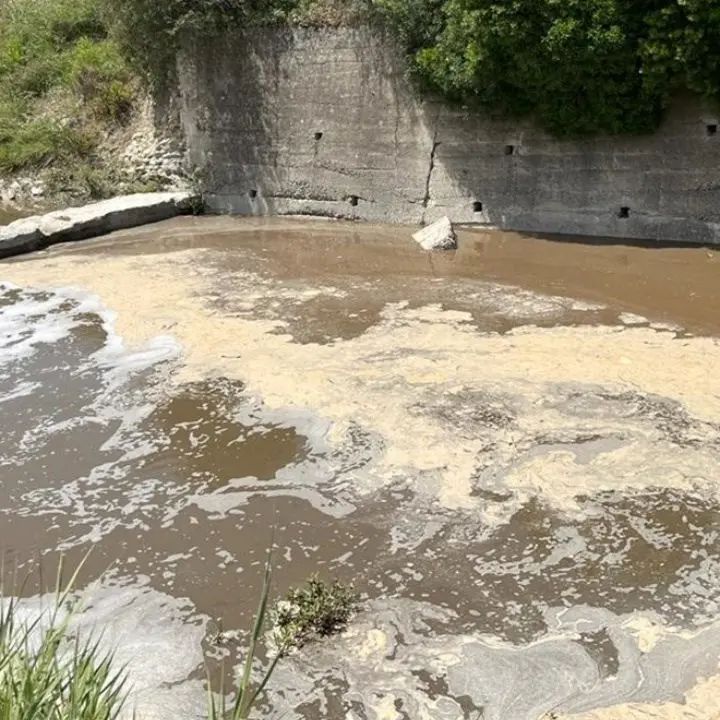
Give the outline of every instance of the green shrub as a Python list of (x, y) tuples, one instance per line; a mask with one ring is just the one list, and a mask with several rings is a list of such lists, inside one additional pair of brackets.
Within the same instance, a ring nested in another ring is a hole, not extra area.
[(422, 88), (483, 111), (517, 116), (532, 115), (544, 129), (558, 136), (651, 131), (657, 127), (675, 89), (686, 87), (701, 93), (710, 100), (720, 100), (720, 4), (715, 0), (409, 0), (377, 0), (376, 7), (398, 36), (410, 58), (413, 72)]
[(653, 3), (659, 6), (647, 16), (648, 30), (641, 46), (643, 72), (647, 84), (670, 85), (685, 87), (715, 101), (720, 101), (720, 4), (715, 0), (678, 0), (671, 2), (667, 1)]
[(327, 584), (314, 574), (303, 587), (291, 588), (283, 599), (277, 603), (274, 610), (274, 623), (273, 640), (282, 653), (293, 647), (301, 647), (310, 640), (316, 637), (324, 637), (343, 630), (358, 606), (359, 596), (350, 588), (337, 581)]
[(3, 121), (0, 116), (0, 172), (9, 172), (43, 167), (55, 162), (72, 160), (90, 156), (96, 145), (95, 137), (86, 132), (44, 119), (24, 121), (18, 120)]

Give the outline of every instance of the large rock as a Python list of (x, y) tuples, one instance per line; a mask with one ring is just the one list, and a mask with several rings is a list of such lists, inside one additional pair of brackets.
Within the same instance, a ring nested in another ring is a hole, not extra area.
[(448, 250), (457, 248), (457, 241), (451, 221), (446, 215), (440, 219), (413, 234), (413, 238), (424, 250)]
[(161, 192), (122, 196), (80, 207), (53, 212), (45, 215), (21, 219), (0, 228), (0, 258), (16, 255), (47, 247), (55, 243), (87, 239), (118, 230), (155, 222), (191, 212), (195, 201), (193, 194), (186, 192)]

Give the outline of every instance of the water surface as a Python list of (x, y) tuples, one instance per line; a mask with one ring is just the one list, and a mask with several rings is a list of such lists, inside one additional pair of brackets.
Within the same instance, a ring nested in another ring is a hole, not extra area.
[[(545, 711), (580, 711), (624, 702), (676, 700), (717, 667), (720, 546), (716, 468), (720, 453), (720, 390), (708, 369), (718, 357), (718, 256), (703, 249), (665, 249), (562, 243), (505, 233), (462, 231), (456, 253), (420, 253), (404, 229), (338, 223), (184, 218), (2, 264), (0, 303), (0, 463), (0, 538), (13, 567), (51, 569), (61, 551), (72, 565), (93, 548), (80, 583), (103, 576), (102, 621), (128, 625), (124, 643), (161, 631), (170, 649), (193, 643), (193, 655), (177, 654), (198, 672), (176, 671), (171, 692), (139, 666), (134, 676), (149, 689), (136, 702), (165, 718), (201, 698), (202, 652), (235, 654), (255, 608), (263, 564), (272, 538), (277, 592), (317, 572), (353, 583), (366, 597), (365, 609), (344, 638), (332, 639), (282, 663), (269, 700), (292, 717), (537, 717)], [(156, 628), (139, 625), (133, 607), (142, 607), (168, 619)]]

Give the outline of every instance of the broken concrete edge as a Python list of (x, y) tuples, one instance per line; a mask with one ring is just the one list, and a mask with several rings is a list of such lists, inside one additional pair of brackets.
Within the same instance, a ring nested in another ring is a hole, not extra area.
[(57, 243), (89, 239), (119, 230), (157, 222), (179, 215), (195, 213), (202, 207), (202, 200), (197, 194), (189, 192), (159, 192), (121, 196), (79, 207), (56, 211), (44, 215), (22, 218), (0, 228), (0, 259), (43, 249)]
[(428, 251), (441, 250), (453, 250), (457, 248), (457, 240), (451, 220), (446, 215), (413, 234), (413, 238), (423, 249)]

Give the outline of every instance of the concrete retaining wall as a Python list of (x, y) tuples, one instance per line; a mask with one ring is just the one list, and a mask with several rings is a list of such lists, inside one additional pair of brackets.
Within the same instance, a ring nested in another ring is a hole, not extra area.
[(584, 141), (558, 141), (543, 134), (530, 123), (493, 119), (420, 99), (407, 83), (404, 66), (390, 42), (365, 29), (281, 29), (228, 36), (211, 42), (188, 39), (179, 63), (182, 122), (192, 162), (206, 175), (209, 206), (216, 211), (238, 213), (303, 213), (382, 221), (420, 223), (448, 214), (455, 222), (475, 222), (514, 230), (712, 243), (720, 241), (720, 119), (692, 98), (679, 99), (659, 133), (645, 137), (600, 138)]

